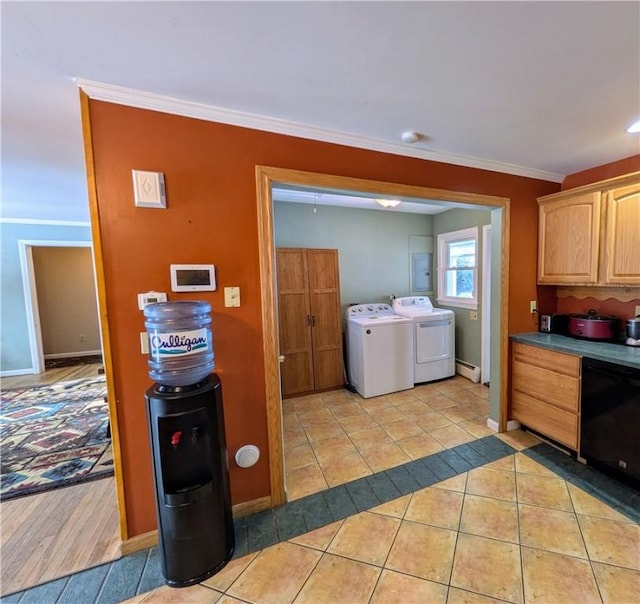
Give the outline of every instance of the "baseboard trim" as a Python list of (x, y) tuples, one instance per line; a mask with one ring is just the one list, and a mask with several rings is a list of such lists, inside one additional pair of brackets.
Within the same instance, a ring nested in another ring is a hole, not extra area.
[(102, 355), (102, 349), (97, 350), (79, 351), (75, 352), (59, 353), (48, 354), (44, 355), (45, 360), (49, 360), (80, 357), (91, 356), (95, 356)]
[(151, 548), (158, 544), (158, 530), (154, 530), (131, 538), (121, 543), (121, 552), (123, 556), (132, 554), (139, 551)]
[[(498, 422), (489, 418), (488, 417), (486, 424), (488, 428), (497, 433), (500, 432)], [(509, 420), (507, 423), (507, 427), (506, 431), (511, 431), (515, 430), (520, 429), (520, 423), (515, 420)]]
[(0, 371), (0, 377), (8, 377), (25, 375), (37, 373), (31, 368), (26, 369), (8, 370)]
[(271, 495), (238, 504), (232, 506), (232, 512), (234, 517), (240, 517), (249, 515), (261, 511), (272, 508), (272, 504)]

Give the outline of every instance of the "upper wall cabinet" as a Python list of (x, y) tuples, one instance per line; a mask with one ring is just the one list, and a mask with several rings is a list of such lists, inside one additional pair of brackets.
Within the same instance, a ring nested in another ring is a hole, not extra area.
[(640, 285), (640, 172), (539, 198), (538, 279), (539, 284), (570, 285)]
[(606, 208), (605, 234), (603, 239), (604, 253), (603, 281), (606, 283), (636, 285), (640, 284), (640, 184), (634, 184), (629, 186), (612, 189), (607, 193)]

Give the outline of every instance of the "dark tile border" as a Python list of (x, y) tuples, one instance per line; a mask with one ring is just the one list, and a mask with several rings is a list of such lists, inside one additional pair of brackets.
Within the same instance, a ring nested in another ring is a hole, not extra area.
[[(313, 530), (372, 508), (517, 452), (511, 447), (495, 436), (491, 435), (336, 487), (287, 503), (278, 508), (266, 510), (244, 517), (234, 519), (236, 546), (233, 558), (237, 558), (277, 543), (297, 537)], [(4, 597), (0, 600), (1, 604), (85, 604), (89, 602), (100, 604), (114, 604), (166, 584), (161, 574), (157, 548), (153, 547), (121, 558), (115, 561)]]
[(584, 464), (546, 443), (542, 443), (522, 451), (525, 455), (546, 467), (570, 483), (580, 488), (625, 516), (634, 522), (640, 524), (640, 491), (609, 476), (590, 466)]

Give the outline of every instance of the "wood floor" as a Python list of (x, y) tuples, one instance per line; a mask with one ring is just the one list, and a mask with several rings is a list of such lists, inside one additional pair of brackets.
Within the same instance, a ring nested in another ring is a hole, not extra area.
[(88, 364), (84, 365), (77, 365), (66, 367), (62, 367), (48, 370), (40, 374), (30, 374), (8, 377), (3, 377), (0, 381), (2, 389), (36, 386), (39, 385), (47, 385), (58, 382), (67, 381), (97, 376), (102, 364)]
[[(112, 477), (0, 503), (0, 558), (0, 595), (4, 596), (120, 557), (119, 518), (114, 479)], [(2, 389), (51, 383), (95, 376), (99, 365), (84, 365), (49, 370), (43, 374), (19, 376), (2, 379)]]

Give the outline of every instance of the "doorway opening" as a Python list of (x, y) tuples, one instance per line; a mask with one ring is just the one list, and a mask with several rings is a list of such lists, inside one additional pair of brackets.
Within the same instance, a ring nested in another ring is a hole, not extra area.
[[(279, 376), (279, 365), (277, 307), (275, 293), (275, 252), (272, 186), (298, 187), (310, 189), (321, 189), (351, 193), (407, 197), (439, 203), (445, 202), (489, 207), (492, 211), (492, 223), (500, 237), (493, 249), (501, 249), (499, 276), (494, 274), (494, 307), (506, 309), (508, 290), (509, 211), (509, 199), (500, 197), (451, 191), (346, 177), (342, 177), (259, 166), (256, 167), (261, 281), (263, 300), (262, 310), (264, 341), (264, 357), (266, 380), (265, 388), (269, 442), (270, 464), (271, 506), (281, 505), (285, 501), (282, 432), (282, 418)], [(507, 325), (506, 313), (499, 313), (501, 330), (495, 330), (491, 345), (498, 353), (499, 362), (494, 369), (493, 387), (491, 391), (491, 415), (501, 431), (506, 428), (506, 410)]]

